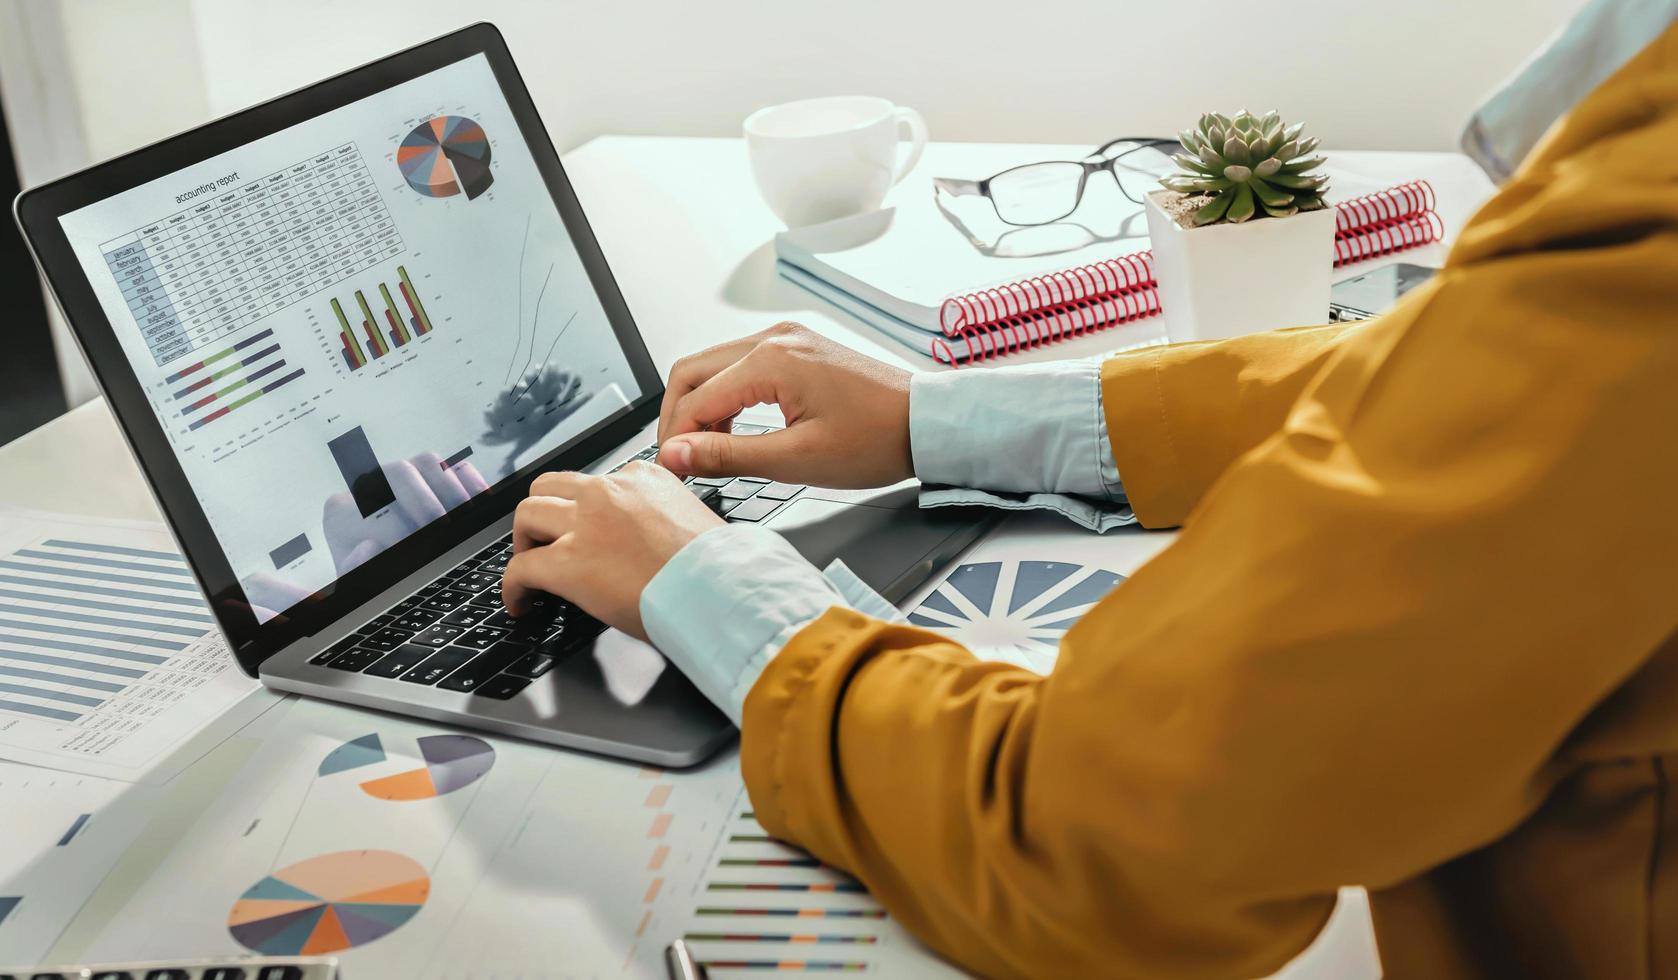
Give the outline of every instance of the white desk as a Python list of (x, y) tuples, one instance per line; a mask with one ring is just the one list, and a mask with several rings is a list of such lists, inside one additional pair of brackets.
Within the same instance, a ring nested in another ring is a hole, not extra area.
[[(772, 236), (781, 226), (756, 195), (741, 141), (730, 139), (603, 136), (566, 155), (566, 168), (661, 372), (682, 355), (786, 319), (795, 319), (868, 354), (912, 369), (937, 369), (775, 274)], [(81, 513), (155, 519), (157, 512), (103, 402), (94, 401), (0, 448), (0, 502)], [(1424, 176), (1434, 182), (1448, 238), (1492, 190), (1480, 171), (1460, 154), (1358, 152), (1334, 154), (1331, 166), (1379, 186)], [(931, 143), (919, 167), (886, 202), (929, 192), (931, 175), (986, 175), (1013, 163), (1080, 156), (1088, 147), (1037, 145)], [(1109, 348), (1099, 331), (1079, 340), (1010, 356), (1002, 364), (1096, 355)], [(1403, 253), (1407, 261), (1437, 265), (1445, 247), (1436, 245)], [(1099, 207), (1103, 195), (1117, 193), (1099, 180), (1093, 183), (1085, 207)], [(1343, 269), (1346, 276), (1365, 266)]]
[[(743, 146), (738, 140), (613, 137), (592, 142), (567, 156), (568, 171), (660, 369), (685, 353), (785, 319), (797, 319), (870, 355), (926, 370), (932, 366), (880, 341), (865, 327), (775, 276), (771, 237), (778, 226), (753, 189)], [(40, 509), (129, 518), (158, 518), (152, 501), (103, 401), (93, 401), (0, 449), (0, 502)], [(1381, 186), (1423, 176), (1434, 182), (1448, 235), (1461, 227), (1469, 212), (1491, 188), (1463, 157), (1451, 154), (1356, 153), (1336, 155), (1333, 165)], [(1083, 147), (933, 144), (915, 174), (894, 194), (928, 194), (931, 174), (982, 176), (1014, 163), (1079, 155)], [(1349, 968), (1373, 960), (1365, 907), (1360, 894), (1353, 892), (1313, 953), (1297, 965), (1316, 976), (1347, 976)], [(1098, 333), (1074, 343), (1025, 354), (1018, 361), (1099, 354), (1105, 341)], [(1442, 257), (1442, 246), (1406, 253), (1409, 260), (1436, 264)]]

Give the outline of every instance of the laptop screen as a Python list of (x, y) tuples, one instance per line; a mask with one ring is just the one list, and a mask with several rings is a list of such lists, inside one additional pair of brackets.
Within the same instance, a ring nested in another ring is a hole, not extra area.
[(67, 214), (60, 222), (259, 622), (267, 620), (491, 486), (630, 409), (642, 390), (487, 60), (481, 53)]

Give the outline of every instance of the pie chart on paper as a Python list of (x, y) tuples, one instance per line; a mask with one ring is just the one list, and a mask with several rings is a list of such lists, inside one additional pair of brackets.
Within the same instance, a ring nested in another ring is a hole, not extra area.
[(949, 634), (980, 657), (1010, 662), (1042, 673), (1052, 669), (1061, 638), (1076, 622), (1125, 578), (1105, 569), (1068, 562), (1044, 561), (986, 561), (960, 565), (908, 615), (909, 623)]
[(234, 940), (256, 953), (281, 956), (320, 955), (361, 946), (380, 938), (402, 926), (420, 910), (429, 895), (430, 881), (425, 869), (407, 856), (388, 851), (366, 850), (328, 853), (279, 869), (247, 889), (233, 906), (227, 922)]
[(489, 189), (494, 180), (490, 167), (491, 151), (487, 134), (477, 122), (464, 116), (442, 115), (428, 120), (413, 129), (401, 142), (396, 153), (397, 164), (407, 183), (418, 193), (431, 197), (445, 197), (464, 194), (468, 200), (476, 198)]
[(388, 754), (380, 735), (372, 733), (341, 744), (325, 756), (318, 768), (320, 777), (334, 777), (341, 773), (353, 774), (364, 793), (379, 799), (397, 801), (425, 800), (455, 792), (475, 783), (494, 767), (495, 748), (475, 736), (450, 734), (423, 736), (413, 741), (419, 756), (418, 764), (392, 772), (388, 771), (403, 761)]

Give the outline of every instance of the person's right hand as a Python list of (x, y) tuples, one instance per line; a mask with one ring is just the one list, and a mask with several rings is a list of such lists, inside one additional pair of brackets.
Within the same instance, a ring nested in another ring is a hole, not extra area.
[[(674, 364), (661, 409), (658, 462), (679, 475), (706, 476), (751, 475), (785, 482), (849, 488), (885, 486), (913, 476), (909, 436), (909, 372), (878, 362), (793, 323), (781, 323), (757, 334), (685, 357)], [(743, 408), (762, 403), (778, 404), (787, 420), (786, 429), (747, 438), (732, 434), (731, 421)]]

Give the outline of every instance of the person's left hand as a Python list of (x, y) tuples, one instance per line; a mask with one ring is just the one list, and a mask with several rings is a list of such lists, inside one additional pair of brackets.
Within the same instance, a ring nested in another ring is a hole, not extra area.
[(535, 478), (530, 496), (516, 507), (514, 524), (514, 556), (507, 566), (501, 588), (509, 614), (520, 615), (530, 592), (540, 591), (562, 596), (602, 622), (645, 640), (639, 605), (641, 593), (659, 570), (689, 541), (724, 521), (692, 494), (679, 478), (660, 466), (638, 461), (606, 476), (593, 476), (572, 472), (547, 473)]

